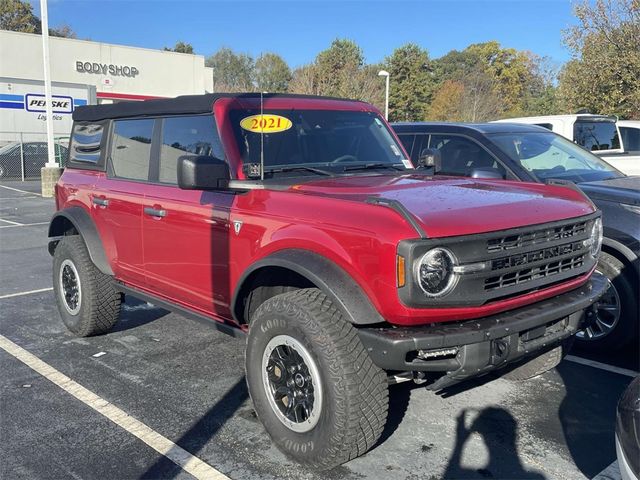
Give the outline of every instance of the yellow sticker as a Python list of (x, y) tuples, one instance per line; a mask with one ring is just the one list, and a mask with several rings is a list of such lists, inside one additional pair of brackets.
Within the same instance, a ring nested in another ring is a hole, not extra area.
[(292, 122), (288, 119), (278, 115), (264, 114), (262, 115), (255, 115), (244, 118), (240, 123), (240, 126), (245, 130), (258, 133), (275, 133), (285, 131), (292, 127)]

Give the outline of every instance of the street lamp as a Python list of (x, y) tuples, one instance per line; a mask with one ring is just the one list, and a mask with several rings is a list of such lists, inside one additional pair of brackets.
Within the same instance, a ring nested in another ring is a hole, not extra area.
[(389, 80), (390, 76), (389, 72), (384, 70), (380, 70), (377, 75), (381, 76), (386, 77), (386, 82), (385, 103), (385, 119), (387, 119), (388, 121), (389, 105)]

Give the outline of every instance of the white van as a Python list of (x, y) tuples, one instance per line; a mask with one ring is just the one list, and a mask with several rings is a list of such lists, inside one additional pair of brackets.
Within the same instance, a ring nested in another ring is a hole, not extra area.
[[(616, 117), (611, 116), (588, 114), (573, 114), (571, 115), (557, 115), (514, 118), (499, 120), (499, 122), (506, 122), (532, 124), (544, 127), (569, 139), (602, 158), (617, 169), (628, 175), (640, 175), (640, 151), (633, 151), (634, 146), (627, 147), (624, 141), (627, 136), (621, 134), (619, 128), (621, 124)], [(640, 129), (640, 121), (630, 121), (622, 123), (634, 123), (636, 128)], [(640, 136), (640, 130), (629, 135)]]

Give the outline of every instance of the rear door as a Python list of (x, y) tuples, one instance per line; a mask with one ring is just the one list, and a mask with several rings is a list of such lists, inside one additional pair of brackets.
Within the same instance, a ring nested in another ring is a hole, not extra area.
[(143, 238), (146, 279), (148, 286), (153, 292), (173, 301), (209, 314), (225, 318), (230, 316), (228, 303), (230, 296), (228, 278), (229, 248), (228, 244), (229, 226), (229, 212), (235, 195), (228, 192), (208, 192), (180, 189), (177, 185), (177, 159), (184, 155), (202, 155), (224, 158), (213, 115), (166, 117), (159, 126), (160, 130), (156, 138), (158, 148), (154, 148), (153, 164), (151, 176), (152, 181), (147, 190), (143, 211)]
[(148, 185), (151, 153), (151, 145), (155, 119), (131, 119), (113, 121), (106, 175), (97, 178), (92, 196), (92, 214), (106, 248), (111, 249), (106, 253), (113, 261), (114, 272), (117, 278), (135, 286), (145, 286), (145, 280), (142, 241), (142, 215), (145, 192)]

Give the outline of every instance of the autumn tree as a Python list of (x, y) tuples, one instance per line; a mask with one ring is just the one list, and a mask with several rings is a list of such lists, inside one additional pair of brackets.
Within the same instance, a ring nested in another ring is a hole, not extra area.
[(574, 11), (579, 24), (565, 31), (565, 44), (572, 52), (572, 58), (564, 67), (560, 76), (560, 96), (566, 110), (573, 111), (585, 107), (594, 113), (615, 114), (625, 117), (637, 118), (640, 114), (640, 0), (602, 0), (588, 1), (584, 0), (576, 5)]
[(274, 53), (263, 53), (255, 62), (255, 83), (258, 90), (265, 92), (286, 92), (292, 77), (291, 71), (287, 63), (281, 56)]
[(178, 41), (173, 48), (165, 47), (162, 49), (165, 51), (170, 51), (179, 53), (190, 54), (194, 54), (194, 50), (192, 45), (189, 43)]
[(446, 80), (434, 94), (433, 99), (428, 109), (427, 116), (428, 120), (453, 122), (462, 120), (462, 104), (465, 88), (462, 82), (454, 80)]
[(434, 86), (433, 77), (430, 70), (430, 63), (428, 52), (415, 44), (409, 43), (395, 50), (385, 61), (385, 65), (390, 74), (389, 118), (393, 121), (408, 121), (424, 119), (425, 107), (429, 104)]
[(213, 68), (214, 91), (254, 91), (253, 81), (254, 62), (251, 56), (241, 53), (236, 53), (229, 48), (223, 47), (210, 57), (206, 59), (206, 66)]
[(292, 72), (292, 77), (287, 89), (291, 93), (313, 95), (319, 95), (318, 80), (318, 75), (316, 65), (312, 63), (312, 64), (303, 65)]

